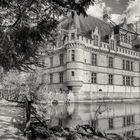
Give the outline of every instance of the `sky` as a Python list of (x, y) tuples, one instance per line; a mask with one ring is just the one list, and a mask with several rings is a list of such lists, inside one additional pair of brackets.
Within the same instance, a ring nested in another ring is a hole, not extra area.
[(102, 19), (102, 18), (104, 14), (104, 13), (108, 13), (108, 14), (111, 18), (111, 20), (115, 22), (117, 24), (122, 23), (124, 20), (125, 17), (127, 19), (127, 23), (131, 23), (135, 24), (137, 21), (138, 25), (138, 28), (140, 28), (140, 0), (96, 0), (96, 4), (95, 2), (94, 6), (90, 6), (88, 10), (87, 11), (88, 14), (94, 16), (98, 17), (98, 18)]

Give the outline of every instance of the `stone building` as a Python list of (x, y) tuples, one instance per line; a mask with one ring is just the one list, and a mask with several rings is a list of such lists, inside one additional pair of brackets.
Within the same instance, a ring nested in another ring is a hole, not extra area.
[(48, 86), (50, 91), (72, 91), (78, 100), (87, 100), (99, 98), (108, 99), (112, 98), (116, 99), (129, 98), (140, 98), (140, 59), (139, 42), (138, 38), (135, 34), (132, 24), (127, 24), (125, 19), (122, 24), (114, 26), (106, 21), (106, 19), (101, 20), (97, 18), (90, 16), (85, 17), (76, 15), (73, 17), (68, 17), (62, 20), (59, 29), (58, 41), (56, 46), (52, 48), (52, 50), (45, 60), (45, 62), (49, 66), (43, 70), (43, 78)]

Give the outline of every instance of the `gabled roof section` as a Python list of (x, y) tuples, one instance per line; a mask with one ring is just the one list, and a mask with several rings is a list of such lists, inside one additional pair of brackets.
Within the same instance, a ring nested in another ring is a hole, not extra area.
[(135, 33), (134, 29), (134, 25), (132, 23), (128, 24), (124, 23), (122, 23), (118, 25), (120, 28), (127, 30), (131, 32)]
[(73, 18), (71, 17), (66, 18), (61, 25), (62, 28), (66, 30), (72, 29), (70, 28), (72, 27), (76, 27), (74, 28), (78, 29), (78, 34), (84, 35), (85, 36), (89, 38), (91, 38), (91, 34), (93, 30), (94, 31), (96, 27), (98, 27), (99, 33), (102, 37), (107, 36), (105, 35), (110, 35), (112, 31), (111, 25), (108, 23), (107, 23), (104, 21), (92, 16), (89, 16), (89, 15), (85, 17), (81, 15), (80, 16), (76, 15)]
[(133, 48), (140, 51), (140, 37), (138, 35), (135, 40), (134, 38), (133, 44)]

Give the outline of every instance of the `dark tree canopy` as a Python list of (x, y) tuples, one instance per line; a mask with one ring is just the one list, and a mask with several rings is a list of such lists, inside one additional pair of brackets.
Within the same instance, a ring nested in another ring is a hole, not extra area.
[(59, 18), (71, 13), (73, 14), (75, 11), (78, 15), (80, 14), (84, 14), (82, 15), (86, 16), (86, 11), (89, 6), (94, 4), (94, 0), (0, 0), (0, 66), (2, 66), (6, 72), (7, 71), (11, 69), (23, 70), (26, 71), (33, 69), (29, 66), (32, 66), (30, 65), (43, 66), (39, 63), (38, 58), (39, 58), (38, 49), (39, 47), (43, 47), (44, 41), (48, 43), (52, 42), (53, 44), (55, 37), (56, 34), (55, 29), (56, 29), (59, 22)]

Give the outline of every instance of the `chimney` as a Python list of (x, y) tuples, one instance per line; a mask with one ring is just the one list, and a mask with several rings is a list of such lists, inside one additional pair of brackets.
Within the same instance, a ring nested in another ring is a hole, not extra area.
[(108, 16), (109, 15), (105, 14), (103, 16), (103, 22), (104, 20), (107, 24), (108, 20)]
[(108, 13), (106, 9), (104, 9), (103, 12), (103, 19), (107, 24), (108, 20)]

